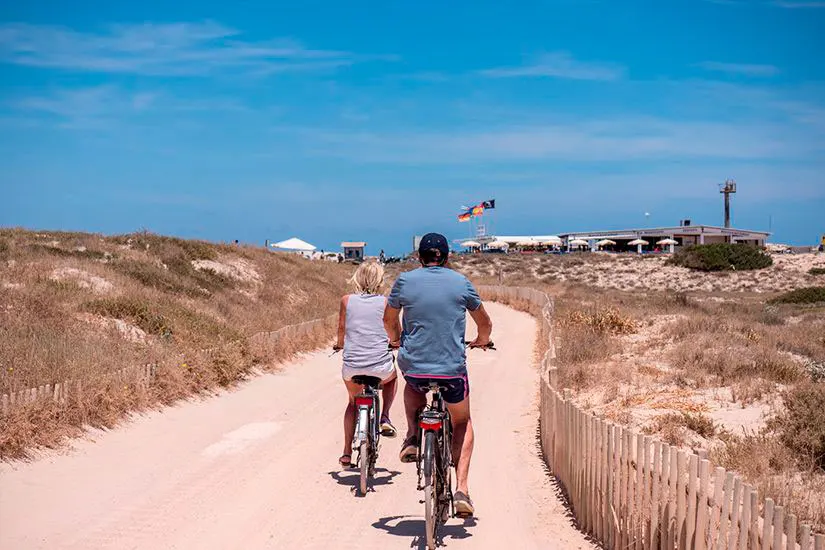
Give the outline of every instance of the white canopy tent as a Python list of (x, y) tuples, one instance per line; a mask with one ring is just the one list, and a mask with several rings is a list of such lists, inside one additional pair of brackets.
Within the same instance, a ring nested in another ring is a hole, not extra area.
[(313, 245), (296, 237), (294, 237), (289, 239), (275, 243), (271, 243), (270, 246), (275, 249), (294, 252), (309, 253), (314, 252), (317, 248)]

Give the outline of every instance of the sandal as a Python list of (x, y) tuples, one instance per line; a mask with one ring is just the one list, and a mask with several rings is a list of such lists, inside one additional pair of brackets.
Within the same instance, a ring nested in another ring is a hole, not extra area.
[(472, 517), (474, 515), (475, 509), (471, 499), (470, 499), (469, 495), (458, 490), (453, 497), (456, 516), (464, 519)]
[(343, 454), (339, 459), (339, 463), (342, 468), (348, 468), (352, 467), (351, 456), (350, 454)]
[(397, 433), (396, 429), (392, 424), (388, 416), (382, 415), (380, 423), (380, 432), (383, 437), (392, 438), (396, 437)]
[(413, 435), (405, 439), (402, 445), (402, 449), (399, 457), (402, 463), (410, 463), (418, 461), (418, 452), (419, 444), (417, 435)]

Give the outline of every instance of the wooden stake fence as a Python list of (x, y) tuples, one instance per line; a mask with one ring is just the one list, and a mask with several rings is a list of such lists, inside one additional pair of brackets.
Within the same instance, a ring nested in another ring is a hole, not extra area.
[(558, 387), (553, 330), (554, 303), (544, 292), (528, 288), (491, 286), (478, 288), (485, 298), (523, 307), (531, 312), (543, 323), (542, 334), (548, 335), (548, 348), (542, 359), (542, 377), (540, 389), (540, 443), (548, 466), (565, 490), (581, 529), (612, 550), (825, 550), (825, 534), (812, 535), (809, 525), (798, 526), (798, 519), (766, 497), (760, 509), (757, 491), (739, 476), (720, 467), (712, 471), (708, 460), (698, 455), (669, 445), (607, 421), (577, 407), (569, 395)]
[[(81, 380), (68, 380), (33, 388), (29, 388), (1, 395), (0, 400), (0, 413), (4, 414), (17, 407), (23, 406), (36, 402), (50, 399), (59, 403), (65, 402), (69, 395), (79, 395), (83, 389), (83, 384)], [(286, 339), (292, 339), (308, 335), (325, 324), (334, 322), (337, 318), (337, 314), (326, 317), (283, 327), (275, 331), (257, 333), (249, 338), (250, 344), (256, 352), (266, 355), (270, 353)], [(118, 380), (136, 380), (140, 383), (151, 383), (156, 374), (157, 365), (149, 365), (128, 367), (105, 374), (107, 378)]]

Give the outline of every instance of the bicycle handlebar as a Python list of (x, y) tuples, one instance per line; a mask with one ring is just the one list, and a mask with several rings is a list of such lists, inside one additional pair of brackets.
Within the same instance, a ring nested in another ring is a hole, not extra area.
[(472, 341), (464, 341), (465, 347), (470, 347), (476, 349), (492, 350), (495, 351), (496, 349), (493, 341), (489, 341), (485, 346), (472, 346)]
[[(498, 349), (494, 345), (494, 341), (490, 341), (484, 346), (472, 346), (472, 341), (464, 341), (465, 347), (470, 347), (476, 349), (490, 350), (494, 351)], [(333, 345), (333, 350), (330, 357), (342, 351), (342, 348)], [(390, 351), (397, 351), (400, 347), (395, 347), (389, 344), (388, 349)]]

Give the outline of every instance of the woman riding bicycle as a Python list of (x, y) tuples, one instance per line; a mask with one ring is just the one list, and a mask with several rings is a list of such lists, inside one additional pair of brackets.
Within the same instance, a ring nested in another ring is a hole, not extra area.
[(382, 436), (391, 438), (396, 436), (396, 430), (389, 419), (389, 412), (397, 390), (397, 382), (394, 357), (389, 348), (389, 341), (382, 321), (387, 299), (380, 292), (383, 284), (384, 270), (380, 264), (373, 262), (360, 264), (352, 279), (356, 293), (343, 296), (340, 303), (337, 341), (335, 349), (343, 349), (342, 375), (348, 394), (348, 402), (344, 417), (344, 450), (339, 460), (342, 467), (352, 467), (351, 445), (355, 428), (355, 397), (362, 389), (362, 385), (352, 382), (353, 377), (359, 375), (373, 376), (382, 379), (382, 411), (380, 425)]

